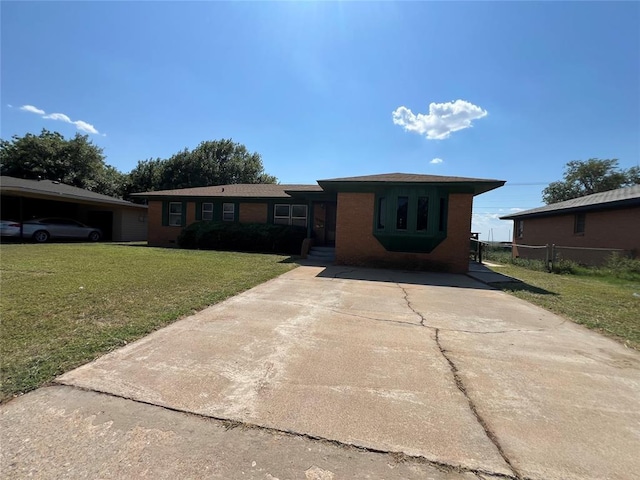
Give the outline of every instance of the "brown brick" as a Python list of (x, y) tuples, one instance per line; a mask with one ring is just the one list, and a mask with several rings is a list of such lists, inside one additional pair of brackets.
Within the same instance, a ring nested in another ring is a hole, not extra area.
[(386, 266), (390, 267), (448, 271), (462, 273), (468, 271), (469, 253), (469, 242), (471, 223), (471, 210), (473, 196), (469, 194), (451, 194), (449, 198), (447, 238), (430, 253), (414, 253), (388, 252), (373, 235), (375, 194), (371, 193), (338, 193), (338, 201), (336, 243), (336, 263), (351, 265)]
[(240, 203), (239, 210), (239, 223), (267, 223), (268, 215), (268, 205), (265, 203)]

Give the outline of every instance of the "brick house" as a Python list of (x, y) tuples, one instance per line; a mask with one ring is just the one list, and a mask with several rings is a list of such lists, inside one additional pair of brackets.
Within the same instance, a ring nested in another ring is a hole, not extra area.
[(501, 187), (506, 182), (498, 180), (395, 173), (388, 174), (319, 180), (316, 185), (243, 184), (202, 187), (140, 193), (148, 202), (148, 242), (150, 246), (173, 246), (183, 227), (199, 220), (248, 223), (282, 223), (307, 227), (308, 235), (316, 245), (335, 246), (335, 256), (337, 264), (399, 267), (456, 272), (467, 272), (473, 196)]
[(640, 253), (640, 185), (594, 194), (500, 217), (504, 220), (514, 220), (513, 239), (513, 256), (527, 258), (536, 254), (523, 246), (530, 245), (555, 245), (574, 248), (571, 259), (588, 264), (597, 264), (603, 261), (606, 252), (600, 254), (596, 251), (580, 251), (575, 247), (598, 249), (619, 249), (638, 257)]

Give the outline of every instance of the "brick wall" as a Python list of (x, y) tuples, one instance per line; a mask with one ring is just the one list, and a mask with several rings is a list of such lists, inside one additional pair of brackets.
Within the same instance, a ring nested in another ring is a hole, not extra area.
[[(170, 226), (163, 226), (162, 211), (162, 201), (148, 201), (148, 236), (147, 241), (149, 246), (176, 246), (176, 239), (184, 227)], [(195, 202), (187, 202), (186, 225), (188, 225), (195, 222)]]
[(561, 246), (622, 249), (636, 252), (636, 255), (640, 255), (640, 207), (613, 210), (607, 210), (585, 213), (585, 230), (583, 234), (574, 233), (575, 214), (571, 214), (537, 218), (524, 219), (523, 237), (514, 238), (514, 255), (529, 258), (528, 249), (522, 248), (518, 249), (517, 244), (528, 245), (536, 245), (555, 244)]
[(267, 223), (268, 215), (268, 205), (265, 203), (240, 203), (239, 208), (239, 223)]
[(388, 252), (373, 235), (375, 194), (371, 193), (338, 193), (338, 200), (336, 238), (336, 263), (350, 265), (379, 266), (444, 271), (462, 273), (468, 271), (469, 253), (469, 242), (471, 223), (472, 194), (453, 194), (449, 196), (447, 231), (447, 238), (430, 253), (414, 253)]

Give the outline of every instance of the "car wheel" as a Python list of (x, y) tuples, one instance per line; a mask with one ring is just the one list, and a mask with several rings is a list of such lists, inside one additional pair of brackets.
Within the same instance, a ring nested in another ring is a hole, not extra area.
[(39, 243), (43, 243), (47, 242), (50, 236), (49, 233), (43, 230), (38, 230), (40, 231), (36, 231), (33, 235), (33, 239), (37, 242)]
[(89, 235), (89, 241), (93, 242), (97, 242), (100, 238), (100, 233), (96, 231), (92, 231)]

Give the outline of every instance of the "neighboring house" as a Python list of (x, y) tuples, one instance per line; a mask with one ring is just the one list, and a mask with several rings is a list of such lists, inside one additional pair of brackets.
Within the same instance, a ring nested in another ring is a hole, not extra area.
[(143, 241), (147, 239), (147, 206), (133, 203), (50, 180), (30, 180), (4, 176), (0, 176), (1, 214), (2, 220), (24, 221), (36, 218), (51, 217), (60, 217), (73, 219), (102, 230), (104, 241)]
[(152, 246), (173, 246), (183, 227), (200, 220), (248, 223), (277, 223), (306, 226), (309, 236), (316, 245), (335, 246), (336, 264), (386, 266), (465, 272), (468, 268), (472, 202), (474, 196), (502, 186), (505, 181), (455, 177), (395, 173), (388, 174), (319, 180), (317, 185), (240, 184), (159, 191), (134, 194), (148, 199), (149, 225), (148, 243)]
[[(640, 252), (640, 185), (594, 194), (501, 217), (502, 220), (514, 220), (513, 249), (513, 256), (527, 258), (531, 256), (533, 251), (527, 249), (524, 245), (550, 245), (554, 244), (559, 246), (606, 249), (620, 249), (637, 256)], [(598, 263), (604, 258), (596, 252), (583, 251), (579, 256), (578, 249), (572, 256), (578, 261), (585, 263)]]

